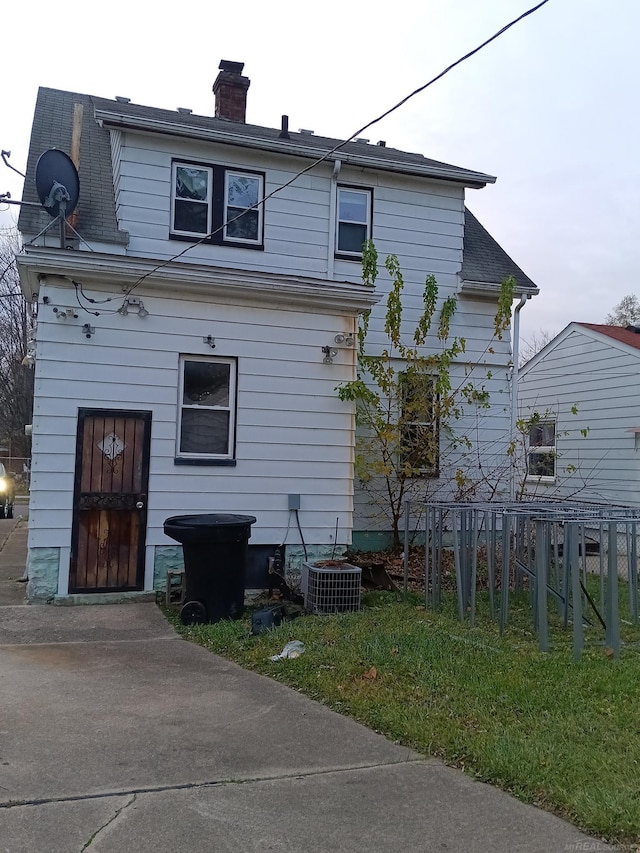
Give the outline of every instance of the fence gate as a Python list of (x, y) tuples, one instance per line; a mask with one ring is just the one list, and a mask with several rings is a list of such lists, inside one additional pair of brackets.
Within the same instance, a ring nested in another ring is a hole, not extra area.
[(69, 592), (112, 592), (142, 590), (144, 582), (144, 565), (151, 422), (151, 412), (80, 409), (78, 419)]

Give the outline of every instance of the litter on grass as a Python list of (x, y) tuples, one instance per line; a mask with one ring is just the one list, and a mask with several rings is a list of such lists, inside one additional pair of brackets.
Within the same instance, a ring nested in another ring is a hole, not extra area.
[(272, 661), (276, 661), (291, 658), (296, 658), (302, 655), (305, 650), (304, 644), (300, 641), (295, 640), (287, 643), (280, 654), (274, 655), (269, 658)]

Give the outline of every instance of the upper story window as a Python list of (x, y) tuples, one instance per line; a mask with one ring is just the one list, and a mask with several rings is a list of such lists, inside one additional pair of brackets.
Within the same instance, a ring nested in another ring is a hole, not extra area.
[(176, 239), (203, 239), (218, 244), (226, 244), (263, 249), (263, 205), (253, 208), (264, 196), (264, 174), (214, 165), (196, 164), (174, 161), (172, 167), (171, 236)]
[(262, 176), (254, 175), (232, 171), (226, 171), (225, 180), (225, 201), (224, 206), (225, 240), (258, 243), (262, 242), (262, 219), (263, 205), (251, 209), (263, 197)]
[(172, 232), (176, 233), (203, 236), (212, 232), (212, 190), (213, 176), (211, 168), (195, 167), (179, 164), (174, 164), (174, 196), (172, 208)]
[(233, 460), (235, 452), (235, 413), (237, 365), (235, 359), (209, 358), (190, 356), (182, 356), (180, 366), (180, 375), (177, 453), (178, 461), (216, 461)]
[(336, 255), (348, 258), (361, 259), (363, 245), (371, 236), (372, 208), (372, 190), (352, 187), (338, 186), (337, 194)]
[(556, 461), (557, 457), (556, 444), (556, 425), (554, 420), (537, 422), (529, 427), (528, 444), (529, 448), (527, 458), (527, 476), (535, 478), (552, 479), (556, 477)]

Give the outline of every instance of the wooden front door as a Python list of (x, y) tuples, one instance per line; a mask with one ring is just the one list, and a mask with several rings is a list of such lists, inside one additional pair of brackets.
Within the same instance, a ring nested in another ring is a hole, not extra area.
[(69, 593), (132, 591), (143, 589), (151, 420), (151, 412), (80, 409), (78, 419), (75, 485), (69, 587)]

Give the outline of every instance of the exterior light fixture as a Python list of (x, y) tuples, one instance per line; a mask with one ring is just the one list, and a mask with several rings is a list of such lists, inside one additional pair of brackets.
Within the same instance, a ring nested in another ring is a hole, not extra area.
[(145, 308), (141, 298), (128, 296), (124, 298), (122, 305), (117, 311), (121, 316), (127, 316), (132, 309), (139, 317), (144, 318), (148, 316), (150, 312)]
[(347, 347), (353, 347), (355, 344), (355, 339), (353, 335), (349, 333), (348, 334), (338, 333), (334, 339), (335, 343), (343, 345)]
[(332, 364), (334, 359), (338, 353), (337, 349), (329, 346), (325, 346), (320, 349), (324, 355), (323, 362), (325, 364)]

